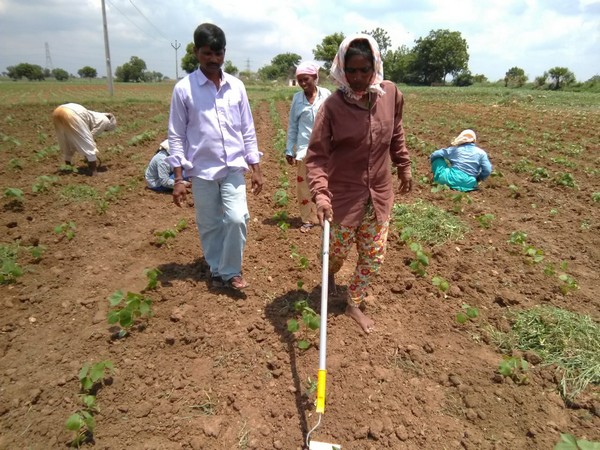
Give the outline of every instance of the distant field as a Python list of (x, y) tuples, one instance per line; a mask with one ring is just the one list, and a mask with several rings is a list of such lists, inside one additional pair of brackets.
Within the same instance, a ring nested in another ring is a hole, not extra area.
[[(113, 96), (110, 95), (107, 83), (103, 80), (95, 80), (89, 81), (76, 80), (67, 82), (44, 81), (40, 82), (19, 81), (0, 81), (0, 105), (41, 104), (59, 104), (71, 101), (80, 103), (137, 102), (169, 102), (174, 84), (173, 80), (160, 83), (113, 83)], [(511, 103), (519, 103), (523, 106), (529, 104), (535, 107), (558, 107), (572, 109), (600, 109), (600, 93), (543, 91), (520, 89), (507, 89), (495, 87), (470, 87), (466, 88), (446, 87), (423, 87), (399, 86), (403, 93), (408, 96), (417, 94), (420, 103), (465, 103), (489, 105), (505, 105)], [(283, 98), (292, 95), (298, 89), (282, 86), (246, 83), (250, 99), (259, 100), (270, 98)], [(324, 86), (334, 89), (335, 87), (324, 82)]]

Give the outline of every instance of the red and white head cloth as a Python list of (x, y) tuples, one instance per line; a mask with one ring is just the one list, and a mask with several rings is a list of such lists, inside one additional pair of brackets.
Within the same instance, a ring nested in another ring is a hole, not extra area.
[[(383, 65), (378, 44), (371, 35), (361, 33), (346, 37), (340, 45), (337, 53), (332, 63), (330, 75), (334, 83), (343, 91), (345, 95), (355, 100), (360, 100), (365, 93), (372, 92), (382, 96), (384, 92), (380, 85), (383, 80)], [(357, 92), (352, 89), (348, 83), (344, 69), (345, 59), (346, 53), (351, 43), (358, 39), (363, 39), (367, 40), (371, 48), (373, 55), (373, 76), (369, 83), (369, 86), (365, 92)]]

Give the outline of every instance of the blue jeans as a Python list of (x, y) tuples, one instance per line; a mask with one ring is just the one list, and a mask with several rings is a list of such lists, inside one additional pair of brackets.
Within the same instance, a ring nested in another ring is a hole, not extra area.
[(233, 170), (225, 177), (218, 180), (205, 180), (198, 177), (191, 177), (196, 216), (196, 222), (205, 259), (209, 266), (213, 276), (220, 276), (224, 281), (241, 274), (242, 259), (247, 235), (247, 223), (249, 216), (246, 198), (246, 184), (243, 170)]

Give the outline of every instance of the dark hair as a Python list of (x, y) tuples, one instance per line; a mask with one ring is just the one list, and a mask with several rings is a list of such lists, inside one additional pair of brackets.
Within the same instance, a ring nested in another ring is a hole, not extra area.
[(363, 56), (369, 59), (374, 66), (375, 60), (373, 50), (368, 40), (359, 38), (354, 40), (350, 43), (345, 55), (344, 66), (345, 66), (350, 58), (354, 56)]
[(205, 46), (209, 46), (211, 50), (216, 51), (225, 49), (226, 43), (225, 34), (221, 28), (211, 23), (203, 23), (197, 27), (194, 33), (194, 46), (198, 49)]

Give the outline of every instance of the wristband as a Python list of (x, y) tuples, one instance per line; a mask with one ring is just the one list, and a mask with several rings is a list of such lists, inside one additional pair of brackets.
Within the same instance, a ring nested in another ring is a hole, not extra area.
[(178, 180), (174, 182), (174, 185), (183, 184), (185, 184), (185, 181), (183, 180)]

